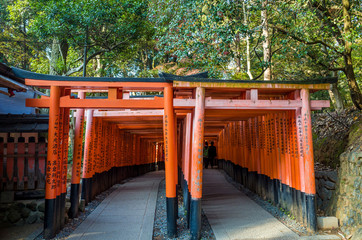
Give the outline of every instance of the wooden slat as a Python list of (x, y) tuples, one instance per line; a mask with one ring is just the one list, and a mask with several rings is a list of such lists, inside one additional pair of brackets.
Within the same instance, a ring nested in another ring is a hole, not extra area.
[(36, 173), (37, 185), (36, 187), (40, 189), (44, 189), (45, 187), (45, 178), (46, 160), (46, 151), (47, 147), (45, 141), (45, 140), (42, 142), (39, 141), (37, 144), (37, 151), (38, 155), (36, 159)]
[(36, 181), (35, 174), (35, 161), (36, 147), (35, 138), (30, 136), (28, 146), (28, 150), (27, 155), (29, 155), (28, 158), (28, 183), (27, 185), (28, 189), (35, 189), (35, 179)]
[[(8, 190), (12, 191), (14, 187), (14, 159), (13, 157), (9, 157), (7, 158), (6, 159), (6, 175), (7, 179), (6, 186), (6, 190)], [(7, 154), (9, 154), (10, 155), (15, 153), (15, 147), (14, 138), (8, 138), (7, 145), (6, 143), (6, 148)]]
[(24, 190), (24, 185), (25, 167), (25, 158), (18, 155), (22, 155), (25, 154), (25, 141), (23, 137), (21, 137), (18, 139), (17, 148), (17, 155), (18, 153), (16, 164), (17, 162), (16, 170), (17, 168), (17, 190)]

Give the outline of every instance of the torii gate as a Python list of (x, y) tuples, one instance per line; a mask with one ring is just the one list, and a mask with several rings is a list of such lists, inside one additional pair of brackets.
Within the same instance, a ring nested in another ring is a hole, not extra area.
[[(87, 122), (83, 168), (83, 187), (82, 198), (89, 201), (99, 192), (112, 185), (124, 176), (135, 175), (154, 169), (149, 165), (162, 155), (160, 148), (164, 146), (168, 235), (172, 237), (176, 236), (177, 200), (176, 185), (180, 183), (183, 189), (185, 207), (189, 216), (192, 239), (199, 239), (201, 224), (202, 179), (203, 165), (202, 161), (204, 138), (214, 139), (217, 143), (220, 167), (233, 174), (234, 178), (261, 195), (265, 196), (275, 203), (291, 211), (312, 231), (316, 229), (315, 200), (315, 186), (311, 118), (311, 111), (329, 107), (329, 101), (318, 100), (309, 100), (310, 92), (329, 89), (331, 83), (335, 83), (337, 78), (327, 78), (308, 81), (248, 81), (209, 79), (204, 74), (185, 77), (164, 74), (159, 78), (92, 78), (53, 76), (33, 73), (13, 68), (15, 75), (25, 79), (27, 85), (50, 89), (50, 98), (27, 99), (26, 106), (49, 108), (49, 123), (44, 236), (48, 238), (53, 237), (63, 224), (55, 217), (64, 212), (65, 193), (67, 149), (69, 109), (77, 109), (77, 116), (73, 164), (70, 217), (76, 216), (80, 178), (84, 109), (87, 109)], [(129, 93), (136, 91), (163, 91), (163, 97), (146, 97), (138, 99), (130, 98)], [(84, 92), (101, 91), (109, 93), (107, 99), (86, 99)], [(70, 96), (71, 92), (78, 92), (77, 99)], [(107, 178), (108, 184), (100, 185)], [(141, 153), (140, 149), (147, 149)]]

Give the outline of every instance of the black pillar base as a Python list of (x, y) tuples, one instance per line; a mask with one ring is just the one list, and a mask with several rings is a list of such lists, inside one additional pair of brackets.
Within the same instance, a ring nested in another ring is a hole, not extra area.
[(188, 190), (187, 201), (186, 209), (187, 213), (186, 215), (187, 221), (187, 228), (190, 229), (190, 219), (191, 213), (190, 215), (191, 207), (191, 195), (189, 191)]
[(279, 193), (278, 195), (279, 190), (279, 186), (278, 181), (277, 179), (273, 179), (273, 198), (274, 204), (278, 206), (279, 204)]
[(44, 238), (46, 239), (50, 239), (55, 237), (56, 233), (56, 199), (45, 199), (45, 205), (44, 224)]
[(92, 178), (83, 178), (82, 181), (82, 190), (81, 199), (84, 199), (85, 201), (85, 205), (89, 205), (88, 204), (91, 200), (91, 196), (92, 190), (91, 192), (92, 186)]
[(79, 196), (80, 184), (71, 184), (70, 200), (71, 206), (68, 213), (70, 219), (75, 218), (78, 216), (79, 200)]
[(194, 240), (198, 240), (200, 239), (201, 225), (201, 199), (191, 198), (190, 211), (190, 225), (191, 239)]
[(64, 227), (65, 223), (65, 209), (66, 197), (66, 193), (61, 193), (60, 197), (59, 195), (60, 201), (60, 229), (62, 229)]
[(60, 195), (56, 197), (56, 201), (55, 205), (56, 211), (55, 224), (56, 228), (55, 229), (57, 234), (60, 230), (60, 222), (61, 206), (61, 199)]
[(296, 217), (300, 223), (301, 221), (302, 223), (302, 215), (303, 217), (302, 210), (303, 212), (302, 207), (302, 199), (301, 199), (302, 197), (301, 192), (300, 190), (296, 190)]
[(177, 216), (176, 215), (175, 206), (177, 207), (177, 197), (171, 198), (166, 197), (167, 218), (167, 219), (167, 233), (169, 238), (175, 238), (177, 235), (177, 225), (176, 220)]
[(315, 195), (313, 194), (307, 194), (305, 195), (306, 201), (307, 219), (307, 226), (310, 231), (315, 232), (317, 229), (316, 213), (316, 209), (315, 204), (316, 204), (315, 199)]
[(280, 205), (283, 209), (287, 209), (286, 200), (286, 185), (283, 183), (281, 183), (280, 186), (280, 190), (281, 194), (280, 197), (281, 195), (280, 201)]
[(307, 216), (306, 201), (306, 197), (304, 192), (301, 192), (301, 199), (302, 215), (302, 221), (304, 225), (307, 225)]
[(175, 206), (174, 208), (175, 214), (176, 219), (180, 218), (179, 217), (178, 210), (178, 203), (179, 189), (180, 186), (178, 185), (176, 185), (176, 201), (174, 202)]

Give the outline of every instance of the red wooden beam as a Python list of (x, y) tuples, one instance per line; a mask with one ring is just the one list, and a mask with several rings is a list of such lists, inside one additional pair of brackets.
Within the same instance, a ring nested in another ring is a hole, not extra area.
[(25, 79), (25, 84), (27, 85), (41, 87), (45, 87), (47, 88), (51, 86), (70, 87), (73, 89), (108, 89), (109, 87), (118, 88), (128, 89), (141, 90), (153, 90), (162, 91), (164, 87), (172, 86), (172, 83), (156, 82), (110, 82), (80, 81), (61, 81), (45, 80)]
[[(112, 108), (121, 109), (163, 109), (164, 104), (162, 98), (156, 98), (152, 100), (140, 100), (126, 99), (128, 100), (120, 99), (71, 99), (68, 95), (60, 98), (60, 107), (65, 108), (79, 109), (86, 108), (108, 109)], [(49, 108), (49, 99), (26, 99), (26, 107), (32, 107)]]

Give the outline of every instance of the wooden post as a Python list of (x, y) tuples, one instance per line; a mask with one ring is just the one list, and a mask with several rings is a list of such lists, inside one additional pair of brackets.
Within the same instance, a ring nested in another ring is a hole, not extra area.
[[(69, 132), (69, 115), (70, 111), (69, 108), (64, 108), (63, 111), (63, 135), (61, 136), (62, 140), (62, 158), (60, 159), (61, 163), (62, 170), (61, 181), (61, 189), (60, 200), (61, 204), (60, 211), (61, 211), (60, 218), (60, 229), (64, 228), (65, 222), (65, 209), (67, 190), (67, 180), (68, 158), (68, 154)], [(70, 90), (67, 94), (68, 95), (70, 94)]]
[(204, 125), (205, 98), (205, 89), (197, 86), (196, 91), (196, 98), (195, 113), (193, 123), (192, 153), (191, 178), (191, 209), (190, 224), (191, 238), (197, 240), (200, 238), (201, 224), (201, 209), (202, 187), (203, 165)]
[(315, 177), (314, 166), (313, 147), (312, 130), (311, 117), (311, 112), (309, 98), (309, 89), (302, 89), (301, 91), (302, 107), (301, 111), (303, 135), (304, 164), (305, 182), (305, 190), (307, 218), (307, 227), (312, 231), (316, 231), (316, 220), (315, 197), (316, 192), (315, 185)]
[(91, 184), (92, 170), (91, 151), (91, 133), (93, 117), (93, 110), (87, 110), (87, 118), (86, 127), (84, 151), (83, 173), (82, 180), (82, 199), (84, 199), (87, 205), (90, 200), (90, 192), (92, 187)]
[(176, 145), (175, 136), (176, 132), (175, 125), (173, 103), (173, 87), (164, 87), (164, 114), (163, 123), (165, 155), (165, 167), (166, 189), (167, 218), (167, 232), (169, 238), (175, 238), (177, 233), (176, 214), (177, 203), (178, 201), (176, 197), (176, 179), (175, 174), (177, 174), (176, 151)]
[(45, 201), (44, 230), (44, 238), (49, 239), (54, 237), (56, 233), (56, 214), (57, 205), (56, 207), (57, 189), (57, 170), (59, 158), (58, 159), (59, 137), (59, 118), (60, 110), (59, 106), (60, 100), (60, 87), (56, 86), (51, 86), (50, 95), (49, 119), (48, 142), (47, 162), (46, 171), (46, 178)]
[[(76, 115), (75, 128), (74, 142), (73, 159), (72, 171), (71, 188), (70, 198), (71, 206), (69, 212), (69, 218), (73, 218), (77, 217), (78, 213), (79, 204), (80, 184), (80, 179), (82, 159), (83, 143), (84, 116), (84, 109), (77, 109)], [(85, 93), (80, 91), (77, 96), (81, 99), (84, 99)]]
[(189, 227), (190, 205), (190, 190), (191, 184), (190, 186), (191, 170), (191, 153), (192, 123), (192, 114), (188, 113), (185, 119), (185, 147), (184, 152), (185, 162), (184, 173), (185, 181), (185, 185), (183, 190), (184, 204), (187, 214), (187, 221)]

